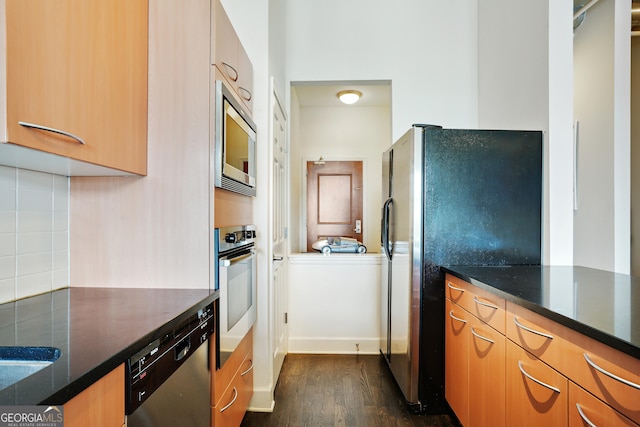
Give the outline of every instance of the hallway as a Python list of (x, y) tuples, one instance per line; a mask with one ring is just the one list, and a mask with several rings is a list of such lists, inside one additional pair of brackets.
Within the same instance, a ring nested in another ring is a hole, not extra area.
[(413, 415), (408, 409), (401, 394), (381, 356), (375, 355), (324, 355), (290, 354), (286, 357), (275, 392), (276, 403), (273, 413), (246, 413), (242, 427), (258, 427), (270, 426), (274, 427), (323, 426), (355, 426), (359, 427), (380, 426), (453, 427), (457, 425), (449, 415)]

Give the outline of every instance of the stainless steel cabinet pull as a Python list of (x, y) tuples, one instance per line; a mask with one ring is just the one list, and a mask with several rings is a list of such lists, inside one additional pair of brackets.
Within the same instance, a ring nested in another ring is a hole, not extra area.
[(464, 289), (453, 286), (449, 281), (447, 284), (447, 285), (450, 289), (461, 292), (465, 292), (465, 290)]
[(467, 321), (458, 317), (457, 317), (454, 315), (452, 309), (449, 314), (451, 318), (458, 321), (466, 324), (467, 322)]
[(640, 390), (640, 385), (611, 373), (600, 367), (594, 362), (590, 358), (586, 353), (582, 353), (585, 359), (589, 365), (601, 373), (613, 379), (633, 388)]
[(45, 126), (19, 121), (18, 124), (24, 127), (36, 129), (63, 135), (75, 140), (84, 146), (86, 144), (83, 139), (73, 134), (57, 129)]
[(241, 376), (245, 376), (247, 374), (251, 371), (253, 370), (253, 361), (254, 360), (250, 359), (250, 365), (248, 369), (241, 373)]
[(518, 327), (527, 331), (544, 337), (549, 339), (553, 339), (553, 336), (527, 327), (519, 322), (517, 318), (517, 317), (514, 316), (514, 322)]
[(560, 390), (557, 388), (539, 380), (535, 378), (526, 372), (523, 367), (521, 361), (518, 361), (518, 365), (521, 372), (524, 375), (528, 378), (536, 383), (557, 393), (560, 393)]
[(488, 307), (493, 309), (497, 309), (500, 308), (492, 304), (484, 302), (480, 300), (475, 296), (474, 295), (474, 300), (477, 304)]
[(471, 327), (471, 333), (478, 338), (492, 344), (494, 343), (494, 341), (488, 338), (481, 335), (476, 332), (475, 331), (473, 327)]
[(224, 412), (225, 411), (234, 404), (238, 396), (238, 393), (236, 387), (234, 387), (233, 390), (234, 394), (233, 398), (229, 404), (220, 409), (220, 413)]
[(584, 413), (580, 405), (581, 404), (576, 403), (576, 407), (578, 412), (580, 416), (583, 420), (585, 422), (591, 427), (597, 427)]
[(238, 77), (238, 73), (236, 69), (232, 66), (229, 64), (225, 62), (222, 62), (222, 63), (225, 67), (229, 71), (232, 71), (234, 76), (231, 76), (228, 71), (227, 74), (229, 75), (229, 76), (234, 82), (237, 81)]
[(283, 261), (283, 257), (281, 256), (273, 256), (273, 261)]
[(243, 87), (238, 87), (239, 94), (247, 101), (251, 101), (252, 97), (252, 92), (247, 89)]

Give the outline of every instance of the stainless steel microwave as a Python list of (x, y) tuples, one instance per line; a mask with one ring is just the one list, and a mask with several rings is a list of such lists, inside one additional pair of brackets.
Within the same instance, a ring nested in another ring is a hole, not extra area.
[(257, 129), (249, 114), (222, 81), (218, 80), (215, 83), (215, 176), (214, 186), (248, 196), (256, 196), (256, 147)]

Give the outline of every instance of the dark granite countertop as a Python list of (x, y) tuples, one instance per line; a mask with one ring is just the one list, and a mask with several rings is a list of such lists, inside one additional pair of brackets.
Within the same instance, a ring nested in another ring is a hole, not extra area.
[(632, 356), (640, 359), (640, 278), (627, 275), (583, 267), (535, 266), (505, 266), (495, 267), (447, 266), (445, 270), (460, 278), (585, 335)]
[(62, 354), (56, 362), (36, 373), (0, 391), (0, 405), (63, 404), (124, 362), (133, 354), (174, 326), (217, 298), (219, 293), (203, 289), (145, 289), (115, 288), (84, 288), (72, 287), (0, 305), (0, 346), (49, 346), (59, 348)]

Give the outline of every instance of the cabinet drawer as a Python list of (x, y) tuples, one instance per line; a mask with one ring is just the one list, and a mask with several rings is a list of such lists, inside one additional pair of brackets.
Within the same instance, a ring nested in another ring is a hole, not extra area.
[(212, 408), (212, 420), (214, 420), (214, 426), (219, 427), (235, 427), (240, 426), (250, 400), (251, 395), (246, 392), (245, 378), (239, 372), (234, 377), (217, 405)]
[(621, 426), (637, 427), (639, 425), (634, 423), (626, 417), (621, 414), (583, 389), (572, 382), (569, 382), (569, 427), (584, 427), (585, 425), (606, 426), (612, 426), (616, 427)]
[[(245, 370), (248, 369), (245, 362), (248, 359), (252, 360), (253, 338), (252, 328), (243, 339), (236, 349), (225, 363), (221, 369), (216, 370), (213, 376), (211, 397), (212, 399), (211, 406), (217, 406), (223, 397), (223, 394), (227, 394), (230, 389), (232, 380), (241, 369)], [(216, 355), (216, 351), (212, 351), (212, 355)], [(214, 360), (211, 366), (216, 366)]]
[(557, 426), (566, 425), (567, 421), (568, 387), (568, 380), (562, 375), (512, 342), (507, 339), (506, 360), (506, 426)]
[(447, 275), (445, 290), (446, 295), (452, 302), (456, 303), (482, 321), (488, 324), (504, 335), (505, 331), (505, 300), (487, 291), (451, 275)]
[(565, 375), (574, 382), (636, 422), (640, 424), (640, 360), (634, 358), (577, 332), (514, 304), (507, 303), (507, 337)]
[(446, 303), (445, 326), (445, 398), (456, 415), (461, 424), (465, 426), (468, 425), (469, 405), (468, 356), (468, 337), (469, 321), (472, 316), (467, 312), (447, 299)]

